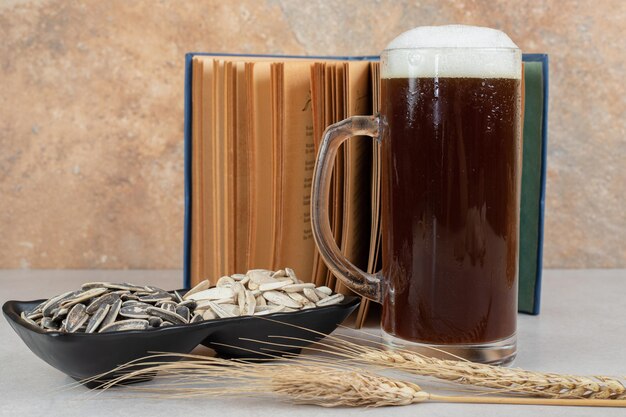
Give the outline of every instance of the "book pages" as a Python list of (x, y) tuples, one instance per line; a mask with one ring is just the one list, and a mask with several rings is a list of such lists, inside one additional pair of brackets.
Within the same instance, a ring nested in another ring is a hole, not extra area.
[[(324, 130), (330, 125), (351, 115), (370, 114), (372, 110), (373, 67), (370, 62), (326, 60), (209, 56), (193, 57), (192, 110), (192, 175), (191, 268), (192, 284), (206, 278), (215, 283), (219, 277), (258, 268), (276, 269), (289, 266), (295, 270), (299, 278), (346, 294), (350, 291), (331, 274), (315, 247), (311, 224), (311, 189), (314, 166)], [(376, 163), (370, 142), (357, 137), (341, 146), (335, 162), (331, 182), (329, 211), (332, 234), (344, 255), (359, 267), (371, 269), (375, 262), (378, 222), (373, 213), (377, 214), (378, 194), (372, 168)]]

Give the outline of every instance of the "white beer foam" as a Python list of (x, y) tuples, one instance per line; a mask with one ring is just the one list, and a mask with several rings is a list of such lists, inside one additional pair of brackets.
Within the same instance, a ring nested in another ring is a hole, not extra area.
[(459, 25), (450, 25), (446, 26), (432, 26), (418, 27), (400, 35), (390, 42), (383, 53), (382, 78), (452, 77), (479, 78), (521, 78), (521, 52), (515, 43), (504, 33), (498, 30), (482, 27)]

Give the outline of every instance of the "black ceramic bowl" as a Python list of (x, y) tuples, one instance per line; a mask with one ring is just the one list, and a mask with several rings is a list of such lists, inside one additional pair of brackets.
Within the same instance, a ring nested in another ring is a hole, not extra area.
[[(331, 333), (360, 304), (357, 297), (347, 296), (340, 304), (288, 313), (277, 313), (259, 317), (249, 316), (218, 319), (192, 324), (178, 325), (155, 329), (88, 334), (74, 333), (46, 332), (20, 318), (21, 311), (29, 311), (45, 300), (23, 301), (8, 301), (2, 306), (3, 313), (11, 326), (30, 349), (38, 356), (52, 366), (77, 380), (81, 380), (105, 373), (120, 365), (149, 355), (155, 352), (188, 353), (200, 344), (210, 347), (223, 357), (253, 358), (266, 357), (269, 348), (272, 354), (283, 353), (296, 353), (309, 343), (276, 339), (269, 336), (284, 336), (314, 340), (322, 338), (314, 333), (294, 326), (301, 327), (325, 334)], [(241, 339), (250, 339), (293, 345), (289, 347), (271, 346)], [(169, 360), (178, 360), (176, 356)]]

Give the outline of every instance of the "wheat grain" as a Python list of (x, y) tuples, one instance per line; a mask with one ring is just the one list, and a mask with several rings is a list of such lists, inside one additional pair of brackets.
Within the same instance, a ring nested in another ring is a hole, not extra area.
[[(602, 406), (607, 407), (626, 407), (626, 400), (525, 398), (500, 396), (496, 397), (475, 395), (455, 396), (434, 394), (424, 391), (418, 384), (376, 374), (360, 368), (353, 363), (337, 362), (330, 365), (321, 365), (317, 358), (304, 357), (288, 359), (286, 363), (274, 363), (266, 364), (237, 361), (191, 355), (182, 355), (186, 360), (173, 363), (152, 362), (152, 366), (143, 369), (133, 370), (101, 386), (106, 388), (158, 372), (160, 381), (155, 385), (146, 387), (125, 387), (144, 394), (152, 393), (161, 398), (221, 397), (266, 396), (287, 400), (299, 404), (309, 404), (327, 407), (375, 407), (408, 405), (426, 401), (443, 402), (510, 404)], [(125, 370), (123, 365), (118, 370)]]
[[(333, 355), (350, 360), (383, 368), (394, 369), (422, 377), (429, 377), (454, 383), (489, 389), (507, 393), (555, 399), (626, 399), (626, 387), (623, 381), (617, 378), (608, 376), (584, 376), (531, 371), (518, 368), (509, 368), (476, 363), (463, 360), (454, 360), (438, 359), (403, 349), (387, 350), (383, 344), (362, 337), (330, 335), (326, 337), (330, 342), (314, 342), (314, 351)], [(275, 339), (281, 339), (302, 341), (302, 339), (276, 336)], [(283, 347), (292, 345), (281, 343), (273, 343)], [(286, 325), (308, 330), (298, 326), (287, 324)], [(359, 332), (366, 337), (369, 333)], [(321, 335), (317, 332), (309, 331)]]
[(619, 379), (607, 376), (584, 376), (531, 371), (518, 368), (508, 368), (476, 363), (460, 360), (448, 360), (435, 358), (404, 350), (390, 351), (372, 347), (349, 344), (356, 351), (352, 353), (354, 360), (364, 363), (381, 367), (397, 369), (417, 376), (430, 377), (455, 383), (477, 387), (492, 389), (502, 392), (547, 398), (564, 399), (586, 398), (591, 399), (626, 399), (626, 387)]

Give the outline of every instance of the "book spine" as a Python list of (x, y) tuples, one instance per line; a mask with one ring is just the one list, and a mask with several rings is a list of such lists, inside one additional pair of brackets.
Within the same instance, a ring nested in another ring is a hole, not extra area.
[(194, 54), (189, 52), (185, 57), (184, 99), (184, 226), (183, 261), (183, 288), (189, 288), (191, 283), (190, 270), (190, 266), (191, 224), (191, 201), (192, 197), (191, 192), (191, 154), (192, 150), (191, 143), (191, 125), (192, 121), (191, 112), (192, 59)]

